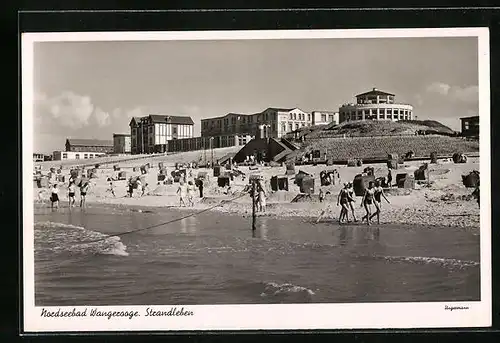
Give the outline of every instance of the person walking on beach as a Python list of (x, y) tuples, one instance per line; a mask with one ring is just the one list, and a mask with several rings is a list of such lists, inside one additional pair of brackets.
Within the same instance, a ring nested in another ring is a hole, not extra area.
[(132, 197), (133, 193), (133, 186), (132, 177), (130, 177), (128, 181), (128, 190), (127, 192), (129, 197)]
[(364, 195), (362, 199), (361, 207), (365, 206), (366, 214), (362, 219), (362, 221), (365, 217), (367, 221), (367, 225), (370, 225), (371, 215), (371, 205), (373, 204), (374, 192), (375, 192), (374, 187), (374, 182), (370, 180), (368, 188), (365, 191)]
[(347, 190), (348, 194), (348, 200), (349, 206), (351, 210), (354, 222), (357, 222), (357, 218), (356, 220), (354, 205), (355, 201), (355, 196), (353, 188), (353, 184), (350, 182), (349, 181)]
[[(142, 194), (142, 183), (140, 179), (138, 178), (137, 177), (136, 184), (137, 193), (141, 192)], [(141, 196), (140, 194), (139, 196)]]
[(55, 208), (54, 207), (54, 203), (56, 205), (56, 209), (60, 208), (59, 207), (59, 196), (58, 198), (59, 189), (57, 188), (57, 184), (54, 184), (51, 193), (51, 209)]
[(203, 198), (203, 190), (204, 184), (202, 179), (198, 179), (198, 183), (199, 195), (200, 198)]
[(387, 184), (390, 189), (392, 186), (392, 174), (390, 168), (388, 171), (387, 180)]
[(76, 186), (75, 186), (74, 182), (70, 182), (68, 187), (68, 191), (69, 207), (74, 207), (76, 202), (75, 197)]
[(378, 181), (375, 184), (374, 193), (374, 197), (375, 213), (371, 214), (370, 219), (370, 220), (375, 216), (377, 216), (377, 223), (380, 224), (380, 223), (381, 201), (382, 197), (390, 204), (389, 200), (388, 200), (383, 191), (383, 189)]
[(339, 218), (339, 223), (342, 223), (342, 221), (345, 217), (346, 222), (349, 222), (348, 215), (348, 183), (344, 183), (344, 187), (340, 190), (337, 201), (337, 207), (340, 203), (341, 207), (341, 210)]
[(88, 182), (84, 182), (80, 187), (80, 194), (81, 196), (80, 207), (85, 207), (86, 199), (86, 195), (89, 189), (89, 184)]
[(259, 180), (257, 185), (258, 189), (258, 210), (261, 212), (265, 212), (266, 210), (266, 194), (261, 180)]
[(179, 206), (181, 207), (185, 207), (186, 205), (185, 201), (186, 193), (186, 188), (184, 185), (183, 181), (179, 181), (179, 186), (176, 193), (179, 194)]
[(194, 196), (194, 187), (192, 181), (189, 181), (187, 187), (187, 199), (190, 207), (194, 206), (193, 198)]

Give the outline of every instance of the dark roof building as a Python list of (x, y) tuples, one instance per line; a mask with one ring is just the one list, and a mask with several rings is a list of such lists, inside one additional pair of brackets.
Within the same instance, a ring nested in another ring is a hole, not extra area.
[(131, 154), (148, 153), (162, 153), (168, 151), (168, 141), (193, 137), (194, 129), (194, 121), (188, 116), (180, 116), (157, 114), (150, 114), (143, 117), (133, 117), (129, 124), (131, 131)]
[(390, 93), (379, 90), (376, 88), (374, 88), (370, 91), (366, 92), (356, 95), (356, 97), (371, 96), (395, 96), (395, 94)]
[(85, 152), (101, 152), (108, 153), (113, 152), (113, 141), (111, 140), (86, 139), (71, 138), (66, 138), (66, 151)]
[(462, 136), (467, 137), (479, 137), (479, 116), (472, 116), (470, 117), (466, 117), (460, 118), (461, 122), (461, 132)]

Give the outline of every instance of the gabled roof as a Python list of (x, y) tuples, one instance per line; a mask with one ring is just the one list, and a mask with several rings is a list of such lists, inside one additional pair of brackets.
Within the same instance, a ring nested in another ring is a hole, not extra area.
[(268, 110), (270, 110), (282, 112), (287, 112), (291, 111), (295, 109), (299, 109), (300, 111), (300, 109), (296, 107), (292, 108), (280, 108), (271, 107), (267, 108), (267, 109), (262, 112), (264, 112)]
[(356, 97), (358, 97), (368, 95), (386, 95), (395, 96), (395, 94), (390, 93), (378, 90), (377, 88), (373, 88), (372, 90), (367, 92), (356, 95)]
[(130, 122), (129, 125), (130, 126), (134, 123), (136, 126), (137, 124), (137, 123), (139, 120), (140, 119), (136, 117), (132, 117)]
[(188, 116), (182, 116), (162, 115), (151, 114), (147, 117), (149, 117), (153, 123), (163, 123), (167, 122), (173, 124), (175, 124), (194, 125), (194, 121)]
[(67, 138), (67, 143), (68, 143), (72, 146), (90, 146), (109, 147), (113, 147), (114, 143), (113, 141), (109, 140), (88, 139)]

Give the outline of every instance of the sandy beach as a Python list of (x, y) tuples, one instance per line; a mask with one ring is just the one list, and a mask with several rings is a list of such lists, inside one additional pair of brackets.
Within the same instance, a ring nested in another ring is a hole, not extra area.
[[(145, 176), (148, 186), (143, 197), (136, 189), (132, 198), (127, 197), (127, 180), (114, 181), (116, 198), (110, 192), (108, 178), (116, 178), (118, 173), (109, 167), (98, 169), (97, 177), (90, 180), (90, 190), (87, 196), (87, 204), (101, 203), (121, 206), (146, 207), (176, 207), (180, 209), (201, 210), (210, 208), (214, 211), (251, 215), (251, 198), (247, 195), (241, 196), (243, 188), (248, 184), (248, 176), (252, 174), (263, 175), (267, 191), (267, 208), (265, 213), (258, 213), (259, 216), (292, 217), (304, 217), (317, 218), (325, 210), (323, 221), (338, 219), (340, 207), (336, 205), (338, 193), (344, 182), (352, 181), (355, 175), (361, 173), (365, 167), (372, 166), (375, 170), (375, 177), (387, 176), (387, 166), (383, 164), (369, 164), (358, 167), (314, 165), (295, 166), (296, 172), (303, 171), (313, 175), (315, 179), (315, 194), (309, 199), (296, 202), (291, 201), (299, 194), (299, 187), (293, 183), (293, 175), (289, 177), (289, 191), (271, 191), (270, 178), (274, 175), (284, 175), (286, 167), (260, 167), (256, 170), (251, 170), (247, 167), (238, 167), (240, 171), (246, 174), (245, 179), (236, 176), (229, 191), (217, 186), (217, 178), (213, 176), (213, 169), (192, 169), (192, 176), (187, 180), (194, 180), (198, 173), (206, 171), (210, 177), (204, 188), (204, 198), (200, 200), (198, 189), (195, 189), (194, 207), (179, 207), (179, 198), (176, 194), (178, 184), (164, 185), (157, 182), (158, 166), (156, 163)], [(472, 157), (466, 163), (458, 164), (445, 160), (438, 160), (438, 164), (429, 164), (430, 183), (424, 182), (415, 184), (415, 189), (392, 188), (385, 191), (390, 203), (382, 202), (381, 223), (404, 224), (419, 224), (429, 226), (441, 226), (462, 227), (479, 231), (479, 207), (476, 200), (470, 196), (474, 189), (464, 187), (461, 176), (475, 170), (479, 170), (479, 158)], [(327, 194), (324, 202), (320, 203), (317, 195), (320, 188), (320, 172), (326, 169), (338, 169), (341, 179), (336, 185), (321, 187)], [(398, 173), (413, 173), (423, 162), (412, 161), (406, 163), (393, 172), (393, 180)], [(34, 185), (35, 202), (44, 202), (49, 206), (50, 188), (38, 188)], [(61, 206), (68, 207), (67, 186), (67, 175), (65, 183), (59, 183)], [(355, 206), (356, 215), (358, 219), (366, 213), (361, 206), (361, 198), (357, 196)], [(132, 165), (121, 169), (127, 172), (127, 177), (140, 175), (140, 172), (134, 172)], [(166, 167), (169, 174), (174, 168), (173, 163), (166, 162)], [(70, 170), (65, 168), (61, 174), (68, 175)], [(78, 190), (76, 196), (77, 205), (80, 198)]]

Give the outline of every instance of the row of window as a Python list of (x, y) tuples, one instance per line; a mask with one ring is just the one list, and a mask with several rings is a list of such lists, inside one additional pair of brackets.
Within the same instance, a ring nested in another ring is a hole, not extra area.
[(287, 132), (291, 132), (300, 128), (301, 127), (310, 126), (309, 122), (307, 125), (304, 123), (288, 123), (284, 122), (282, 123), (281, 124), (281, 132), (283, 133)]
[[(91, 154), (83, 154), (83, 159), (87, 159), (97, 157), (102, 155), (100, 154), (95, 154), (95, 157), (94, 154), (90, 153)], [(66, 159), (68, 158), (68, 154), (67, 153), (63, 153), (62, 155), (62, 159)], [(75, 154), (75, 159), (80, 159), (80, 154), (76, 153), (78, 154)]]
[(216, 128), (214, 127), (220, 128), (224, 125), (225, 126), (232, 124), (236, 124), (238, 120), (242, 123), (257, 123), (261, 121), (276, 120), (276, 113), (263, 113), (265, 114), (251, 115), (246, 115), (232, 116), (229, 118), (220, 119), (202, 120), (202, 128)]
[[(327, 114), (323, 113), (321, 115), (321, 122), (327, 122)], [(328, 117), (328, 122), (333, 122), (334, 120), (334, 116), (333, 114), (329, 114)]]
[(373, 115), (377, 115), (377, 113), (383, 115), (387, 114), (390, 115), (394, 114), (395, 115), (400, 115), (398, 114), (407, 115), (411, 115), (413, 111), (409, 110), (399, 109), (388, 109), (383, 108), (379, 109), (369, 109), (363, 110), (339, 112), (341, 116), (349, 116), (354, 117), (357, 113), (358, 117), (363, 115), (361, 114), (369, 115), (370, 113)]

